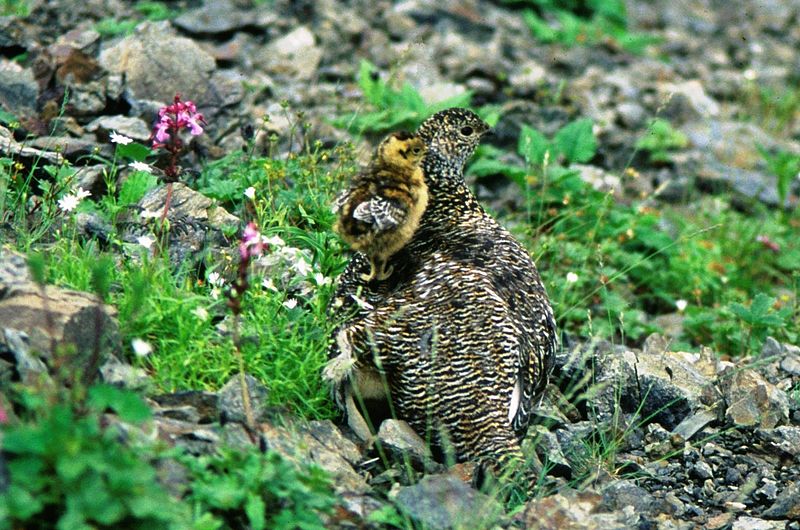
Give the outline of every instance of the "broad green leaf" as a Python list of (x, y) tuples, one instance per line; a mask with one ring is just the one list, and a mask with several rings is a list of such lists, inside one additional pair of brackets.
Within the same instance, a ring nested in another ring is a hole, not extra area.
[(563, 127), (554, 137), (554, 143), (559, 152), (563, 154), (568, 162), (573, 163), (584, 163), (589, 161), (595, 156), (596, 150), (596, 141), (593, 132), (593, 123), (591, 119), (586, 118), (575, 121)]
[(134, 422), (140, 422), (149, 419), (151, 415), (150, 410), (144, 402), (139, 396), (132, 392), (109, 385), (101, 384), (103, 385), (96, 385), (89, 389), (89, 403), (94, 409), (102, 410), (109, 408), (115, 411), (123, 421)]
[(523, 125), (519, 137), (517, 151), (529, 164), (539, 165), (543, 164), (547, 151), (553, 148), (545, 136), (537, 130), (526, 125)]
[(116, 152), (119, 157), (133, 161), (144, 162), (148, 156), (152, 154), (151, 150), (145, 146), (135, 142), (133, 142), (126, 145), (117, 144), (116, 148)]
[(138, 171), (131, 174), (120, 187), (118, 202), (119, 206), (126, 206), (138, 203), (143, 198), (146, 193), (158, 185), (158, 179), (153, 175), (142, 171)]
[(244, 509), (250, 523), (250, 527), (254, 530), (262, 530), (266, 528), (265, 512), (266, 508), (265, 504), (259, 493), (255, 494), (251, 493), (247, 498)]

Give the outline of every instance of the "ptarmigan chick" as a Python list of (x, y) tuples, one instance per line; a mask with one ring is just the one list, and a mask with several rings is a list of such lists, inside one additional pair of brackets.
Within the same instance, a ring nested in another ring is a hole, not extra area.
[(387, 264), (388, 259), (408, 243), (418, 226), (428, 202), (428, 194), (421, 167), (427, 149), (423, 140), (405, 131), (389, 135), (380, 145), (370, 166), (355, 177), (349, 189), (337, 197), (334, 210), (340, 215), (333, 228), (352, 248), (365, 254), (371, 261), (371, 272), (363, 277), (364, 281), (385, 280), (393, 273), (393, 267)]

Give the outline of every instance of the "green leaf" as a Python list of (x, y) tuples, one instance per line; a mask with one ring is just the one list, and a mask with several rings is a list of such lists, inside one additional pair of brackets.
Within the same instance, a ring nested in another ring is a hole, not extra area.
[(264, 502), (260, 495), (251, 493), (247, 498), (244, 509), (250, 523), (250, 527), (254, 530), (262, 530), (266, 528), (266, 522), (265, 515), (266, 507)]
[(94, 408), (101, 411), (109, 408), (115, 411), (123, 421), (132, 422), (143, 422), (151, 417), (150, 410), (144, 402), (139, 396), (132, 392), (109, 385), (102, 384), (93, 386), (89, 390), (89, 404)]
[(145, 146), (135, 142), (133, 142), (126, 145), (117, 144), (116, 148), (116, 152), (119, 157), (133, 161), (144, 162), (148, 156), (152, 154), (151, 150)]
[(519, 137), (517, 151), (529, 164), (542, 165), (548, 150), (552, 150), (551, 144), (545, 136), (537, 130), (523, 124)]
[(154, 175), (141, 171), (136, 171), (131, 174), (120, 187), (118, 202), (119, 206), (127, 206), (138, 203), (148, 191), (155, 188), (158, 184), (158, 180)]
[(554, 137), (554, 143), (559, 152), (563, 154), (568, 162), (573, 163), (584, 163), (589, 161), (595, 156), (596, 150), (596, 141), (593, 132), (593, 123), (591, 119), (586, 118), (575, 121), (563, 127)]

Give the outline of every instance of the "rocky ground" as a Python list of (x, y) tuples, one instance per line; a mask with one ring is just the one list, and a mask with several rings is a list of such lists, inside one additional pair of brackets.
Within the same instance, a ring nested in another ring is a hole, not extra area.
[[(129, 2), (92, 0), (79, 3), (35, 1), (29, 18), (0, 18), (0, 105), (19, 119), (21, 128), (0, 127), (0, 149), (4, 156), (81, 163), (93, 152), (113, 156), (109, 135), (113, 130), (145, 143), (157, 109), (180, 93), (196, 102), (209, 124), (191, 156), (214, 158), (243, 146), (241, 128), (261, 125), (278, 136), (278, 151), (284, 153), (301, 145), (281, 103), (302, 114), (305, 134), (330, 147), (351, 137), (329, 121), (364, 106), (355, 82), (359, 59), (365, 58), (434, 99), (471, 89), (475, 104), (497, 103), (505, 110), (494, 143), (514, 150), (521, 124), (531, 124), (549, 135), (576, 116), (594, 119), (600, 153), (582, 173), (592, 184), (613, 188), (619, 200), (645, 193), (664, 201), (686, 201), (703, 194), (729, 192), (735, 201), (757, 200), (778, 208), (776, 186), (755, 145), (800, 152), (800, 121), (791, 116), (779, 135), (768, 121), (761, 126), (743, 120), (751, 111), (750, 88), (797, 84), (800, 67), (800, 5), (790, 0), (741, 2), (735, 9), (722, 1), (629, 2), (629, 16), (636, 29), (662, 37), (661, 57), (627, 54), (612, 42), (584, 48), (537, 44), (514, 7), (499, 3), (414, 0), (403, 2), (277, 1), (270, 7), (234, 0), (174, 3), (186, 9), (175, 20), (141, 23), (129, 37), (103, 37), (92, 28), (98, 20), (134, 16)], [(331, 421), (307, 423), (258, 405), (266, 389), (250, 381), (263, 428), (261, 443), (300, 461), (315, 461), (332, 473), (343, 505), (330, 522), (331, 527), (371, 527), (366, 518), (391, 502), (429, 528), (472, 527), (479, 520), (499, 527), (800, 529), (800, 348), (768, 339), (759, 358), (732, 362), (706, 350), (699, 354), (671, 351), (667, 340), (652, 335), (639, 350), (604, 343), (572, 345), (559, 356), (556, 381), (531, 436), (530, 453), (547, 471), (539, 495), (513, 515), (459, 478), (470, 470), (433, 465), (402, 423), (385, 423), (378, 436), (389, 457), (412, 465), (384, 467), (375, 450), (357, 445)], [(28, 351), (46, 351), (51, 336), (83, 344), (86, 318), (95, 318), (93, 297), (51, 287), (45, 298), (29, 277), (21, 257), (4, 250), (0, 259), (0, 378), (5, 381), (46, 370)], [(151, 397), (160, 437), (199, 454), (221, 443), (251, 444), (237, 420), (242, 418), (235, 381), (217, 393), (189, 392)], [(673, 156), (671, 165), (645, 166), (632, 186), (624, 186), (614, 173), (636, 162), (635, 142), (655, 114), (665, 118), (688, 137), (690, 147)], [(233, 221), (196, 192), (180, 186), (176, 203), (190, 226), (216, 227), (217, 245), (225, 245), (220, 226)], [(104, 380), (135, 387), (145, 375), (118, 359), (106, 358), (101, 367)], [(503, 186), (478, 186), (483, 200), (500, 208), (514, 208), (517, 197)], [(82, 171), (82, 188), (99, 192), (104, 184), (99, 169)], [(107, 341), (118, 346), (113, 307), (103, 308)], [(33, 324), (46, 319), (45, 299), (57, 301), (57, 322), (48, 329)], [(195, 245), (189, 229), (181, 233), (188, 250), (170, 251), (177, 263)], [(795, 208), (800, 182), (795, 179), (785, 207)], [(87, 217), (81, 227), (90, 234), (104, 231)], [(154, 194), (143, 208), (157, 210), (164, 197)], [(25, 67), (10, 59), (26, 53)], [(60, 111), (67, 90), (70, 102)]]

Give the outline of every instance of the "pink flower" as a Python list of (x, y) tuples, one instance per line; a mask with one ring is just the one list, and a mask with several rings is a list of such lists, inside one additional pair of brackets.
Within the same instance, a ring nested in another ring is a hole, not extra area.
[(245, 228), (239, 248), (240, 255), (242, 260), (246, 260), (261, 255), (266, 246), (261, 235), (258, 230), (256, 225), (254, 222), (250, 222)]
[(190, 133), (195, 136), (202, 134), (205, 123), (204, 117), (202, 113), (197, 112), (196, 105), (191, 101), (181, 101), (180, 95), (176, 95), (173, 104), (160, 108), (158, 114), (159, 120), (155, 127), (153, 146), (156, 148), (163, 147), (167, 141), (173, 138), (173, 134), (177, 134), (183, 129), (188, 129)]

